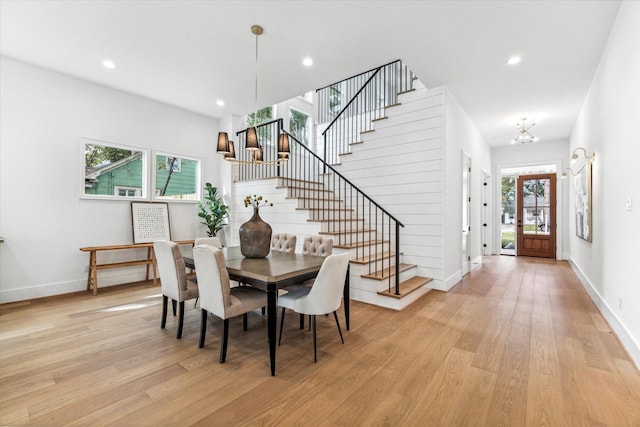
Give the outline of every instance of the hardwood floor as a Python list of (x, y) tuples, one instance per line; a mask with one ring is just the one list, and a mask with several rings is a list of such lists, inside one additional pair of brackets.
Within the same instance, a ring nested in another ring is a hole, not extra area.
[(170, 316), (165, 331), (160, 329), (161, 299), (158, 288), (146, 283), (101, 289), (97, 297), (86, 293), (0, 305), (0, 425), (88, 426), (287, 425), (332, 426), (336, 425), (477, 426), (583, 425), (640, 426), (640, 374), (575, 277), (567, 263), (533, 258), (490, 257), (449, 293), (432, 291), (400, 313), (353, 301), (351, 331), (345, 332), (345, 345), (340, 343), (333, 316), (318, 318), (318, 363), (314, 365), (311, 333), (299, 329), (297, 316), (288, 316), (278, 353), (277, 376), (270, 377), (265, 320), (258, 312), (249, 315), (249, 332), (243, 332), (241, 317), (231, 321), (227, 363), (217, 363), (222, 321), (210, 319), (205, 348), (198, 349), (199, 311), (189, 302), (182, 340), (175, 340), (176, 319)]

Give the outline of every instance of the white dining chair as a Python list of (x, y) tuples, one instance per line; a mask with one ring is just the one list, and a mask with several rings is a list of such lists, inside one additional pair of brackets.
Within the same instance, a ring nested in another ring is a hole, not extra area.
[(338, 329), (342, 343), (344, 342), (336, 310), (340, 307), (343, 297), (343, 291), (350, 257), (349, 252), (328, 256), (323, 263), (312, 287), (301, 286), (291, 290), (287, 293), (278, 297), (278, 306), (282, 307), (280, 331), (278, 345), (281, 343), (285, 313), (285, 309), (290, 309), (302, 315), (310, 315), (313, 332), (314, 362), (317, 362), (316, 316), (333, 313)]
[(161, 283), (162, 299), (162, 311), (161, 328), (164, 329), (166, 324), (168, 298), (171, 298), (175, 317), (175, 304), (178, 303), (178, 312), (179, 320), (176, 335), (177, 339), (181, 339), (184, 320), (184, 315), (185, 307), (184, 302), (191, 299), (198, 298), (199, 292), (197, 283), (187, 279), (184, 260), (179, 245), (170, 241), (162, 240), (153, 242), (154, 251), (160, 279)]
[(219, 248), (217, 249), (222, 249), (223, 247), (221, 241), (216, 237), (200, 237), (195, 239), (194, 246), (205, 245), (213, 246)]
[(221, 250), (213, 246), (201, 245), (193, 248), (194, 261), (200, 292), (201, 324), (199, 348), (204, 348), (208, 313), (215, 315), (223, 320), (223, 334), (219, 359), (219, 363), (224, 363), (226, 359), (229, 325), (229, 319), (239, 315), (243, 315), (243, 329), (247, 331), (247, 313), (258, 308), (264, 307), (267, 303), (267, 296), (266, 292), (247, 286), (231, 288), (228, 272), (226, 268), (224, 256)]

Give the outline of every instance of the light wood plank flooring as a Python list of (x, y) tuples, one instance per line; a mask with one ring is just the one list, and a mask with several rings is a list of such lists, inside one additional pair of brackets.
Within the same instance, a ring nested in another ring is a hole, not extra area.
[(411, 426), (526, 426), (541, 425), (640, 426), (640, 374), (577, 280), (567, 263), (529, 258), (490, 257), (449, 293), (432, 291), (400, 313), (353, 301), (352, 326), (341, 345), (332, 315), (318, 319), (318, 364), (313, 364), (311, 333), (299, 329), (297, 316), (287, 317), (282, 345), (278, 350), (277, 376), (270, 377), (265, 320), (258, 312), (249, 316), (249, 332), (243, 332), (241, 317), (231, 322), (227, 363), (218, 364), (221, 321), (211, 319), (205, 349), (198, 349), (199, 311), (189, 303), (182, 340), (175, 340), (175, 318), (169, 318), (165, 331), (160, 329), (161, 298), (158, 287), (144, 283), (100, 290), (97, 296), (84, 293), (0, 306), (0, 425), (154, 426), (263, 425), (351, 426), (368, 425)]

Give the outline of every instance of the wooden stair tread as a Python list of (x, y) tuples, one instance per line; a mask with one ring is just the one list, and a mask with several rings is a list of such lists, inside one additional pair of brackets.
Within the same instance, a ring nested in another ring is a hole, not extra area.
[(385, 116), (383, 117), (382, 117), (370, 120), (373, 122), (384, 120), (388, 119), (389, 118)]
[(317, 234), (323, 235), (336, 236), (344, 236), (352, 234), (365, 233), (372, 232), (376, 230), (370, 229), (356, 229), (354, 230), (343, 230), (325, 231), (321, 231)]
[(340, 156), (350, 155), (353, 153), (351, 152), (347, 152), (338, 154)]
[(396, 107), (402, 105), (400, 102), (396, 102), (398, 103), (391, 104), (385, 107), (385, 109), (388, 108)]
[[(368, 279), (379, 280), (384, 280), (396, 274), (396, 265), (388, 267), (370, 274), (362, 275), (360, 276)], [(400, 272), (402, 272), (410, 269), (416, 267), (416, 264), (411, 264), (401, 263), (399, 268)]]
[(307, 222), (357, 222), (364, 222), (364, 219), (360, 218), (346, 219), (337, 218), (333, 219), (307, 219)]
[(322, 189), (318, 188), (301, 187), (295, 186), (276, 186), (276, 189), (287, 189), (304, 190), (320, 192), (333, 193), (333, 190)]
[(387, 251), (385, 252), (379, 252), (372, 255), (363, 256), (359, 258), (351, 259), (350, 262), (356, 264), (366, 264), (373, 261), (378, 261), (385, 258), (395, 257), (396, 253)]
[(366, 239), (354, 243), (348, 244), (336, 244), (334, 243), (333, 247), (335, 248), (346, 249), (352, 249), (360, 247), (364, 247), (372, 245), (380, 244), (384, 244), (390, 242), (387, 240), (370, 240)]
[(296, 210), (300, 210), (319, 211), (336, 211), (347, 212), (351, 212), (354, 210), (351, 208), (326, 208), (306, 207), (297, 207)]
[(405, 91), (399, 92), (398, 91), (398, 95), (406, 94), (407, 93), (413, 92), (416, 90), (413, 88)]
[(369, 130), (361, 131), (360, 133), (361, 135), (364, 134), (375, 132), (375, 129), (371, 129)]
[(418, 276), (413, 277), (400, 283), (400, 295), (395, 295), (395, 286), (391, 290), (377, 291), (378, 295), (389, 297), (397, 299), (400, 299), (421, 288), (426, 284), (434, 279)]
[(324, 185), (324, 183), (320, 181), (314, 181), (288, 177), (278, 177), (278, 180), (285, 181), (291, 181), (301, 183), (306, 183), (325, 186)]
[(343, 203), (345, 201), (342, 199), (334, 198), (330, 199), (322, 198), (315, 198), (300, 196), (295, 197), (297, 196), (288, 197), (288, 196), (284, 198), (287, 199), (294, 199), (309, 200), (313, 200), (331, 202), (339, 202)]

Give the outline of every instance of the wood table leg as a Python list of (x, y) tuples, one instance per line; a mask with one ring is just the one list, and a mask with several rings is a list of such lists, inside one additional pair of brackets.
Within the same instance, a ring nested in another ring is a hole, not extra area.
[(276, 308), (277, 300), (277, 288), (267, 290), (267, 295), (268, 299), (267, 304), (268, 330), (269, 353), (270, 357), (271, 376), (275, 376), (276, 362), (276, 342), (277, 306)]
[(91, 261), (90, 271), (92, 271), (92, 273), (93, 295), (97, 295), (97, 289), (98, 285), (97, 280), (97, 267), (96, 254), (97, 253), (93, 252), (93, 257)]
[(150, 249), (151, 250), (152, 262), (153, 280), (154, 286), (157, 286), (158, 285), (157, 280), (157, 266), (155, 252), (152, 246)]
[(94, 261), (95, 255), (95, 251), (90, 251), (90, 256), (88, 268), (87, 285), (87, 290), (88, 292), (91, 288), (92, 284), (92, 276)]
[(146, 273), (145, 280), (149, 280), (150, 263), (152, 262), (152, 258), (151, 254), (152, 252), (152, 248), (150, 247), (148, 247), (147, 254), (147, 258), (146, 258), (148, 262), (146, 265)]

